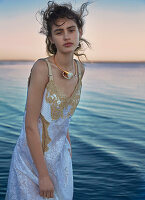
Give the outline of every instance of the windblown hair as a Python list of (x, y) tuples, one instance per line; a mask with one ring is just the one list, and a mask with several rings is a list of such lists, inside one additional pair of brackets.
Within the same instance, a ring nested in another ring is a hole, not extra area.
[[(48, 5), (46, 9), (37, 12), (40, 14), (42, 22), (41, 24), (42, 26), (39, 33), (46, 35), (46, 41), (45, 39), (46, 45), (46, 51), (48, 55), (55, 55), (57, 51), (57, 49), (54, 43), (51, 43), (50, 39), (49, 41), (49, 37), (52, 37), (52, 31), (51, 33), (52, 27), (52, 25), (55, 24), (56, 26), (60, 26), (56, 24), (56, 20), (60, 18), (65, 18), (72, 19), (77, 25), (78, 29), (83, 29), (84, 23), (83, 17), (87, 15), (88, 14), (87, 6), (89, 3), (90, 2), (83, 3), (80, 8), (80, 9), (76, 11), (72, 9), (72, 5), (71, 3), (67, 3), (59, 4), (53, 2), (55, 1), (48, 1), (47, 5)], [(91, 44), (85, 39), (81, 37), (80, 40), (78, 47), (75, 49), (74, 53), (78, 58), (80, 61), (79, 56), (85, 55), (84, 56), (87, 58), (85, 54), (81, 53), (78, 52), (83, 49), (81, 43), (84, 42), (86, 43), (88, 47), (91, 47)], [(87, 14), (85, 15), (83, 15), (83, 14), (86, 8)]]

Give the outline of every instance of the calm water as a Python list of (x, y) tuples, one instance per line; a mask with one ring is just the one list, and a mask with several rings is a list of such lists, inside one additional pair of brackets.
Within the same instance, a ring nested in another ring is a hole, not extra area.
[[(130, 63), (122, 64), (108, 63), (86, 64), (86, 69), (83, 81), (82, 93), (80, 102), (72, 118), (70, 126), (70, 135), (72, 146), (72, 153), (74, 180), (74, 200), (145, 200), (145, 63)], [(27, 79), (33, 62), (23, 63), (0, 63), (0, 200), (3, 200), (5, 195), (11, 158), (12, 153), (17, 139), (20, 133), (25, 105), (27, 92)]]

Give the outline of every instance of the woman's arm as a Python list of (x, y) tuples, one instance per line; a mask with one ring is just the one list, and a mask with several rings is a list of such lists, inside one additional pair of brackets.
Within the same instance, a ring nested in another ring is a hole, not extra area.
[(27, 102), (26, 109), (26, 114), (25, 125), (26, 135), (28, 146), (30, 150), (32, 158), (33, 159), (35, 164), (38, 171), (39, 177), (42, 177), (49, 176), (47, 168), (43, 154), (42, 146), (40, 138), (40, 134), (38, 128), (38, 119), (40, 114), (43, 97), (44, 90), (47, 82), (48, 82), (49, 78), (48, 77), (48, 69), (44, 60), (37, 60), (34, 64), (32, 69), (31, 72), (31, 77), (30, 84), (28, 90)]

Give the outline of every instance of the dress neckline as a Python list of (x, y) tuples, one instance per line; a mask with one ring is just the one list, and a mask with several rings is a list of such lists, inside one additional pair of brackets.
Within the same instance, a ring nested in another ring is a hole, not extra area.
[[(59, 98), (63, 99), (61, 98), (65, 99), (64, 98), (67, 100), (71, 99), (74, 95), (77, 90), (77, 89), (79, 85), (79, 84), (83, 83), (81, 81), (81, 79), (79, 75), (80, 69), (79, 71), (79, 66), (78, 62), (74, 59), (77, 65), (77, 74), (78, 80), (75, 86), (73, 91), (70, 96), (67, 96), (55, 83), (52, 72), (52, 68), (51, 70), (51, 74), (48, 74), (52, 76), (52, 79), (48, 80), (50, 81), (48, 82), (46, 87), (48, 87), (49, 83), (51, 82), (53, 86), (55, 91), (59, 97)], [(52, 67), (51, 64), (52, 64), (47, 58), (45, 59), (49, 62), (47, 63), (51, 65), (47, 66), (50, 67), (48, 66)]]

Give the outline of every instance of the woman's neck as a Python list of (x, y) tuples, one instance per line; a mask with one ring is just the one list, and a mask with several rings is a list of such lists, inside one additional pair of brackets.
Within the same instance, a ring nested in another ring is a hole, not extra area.
[(66, 70), (68, 70), (72, 69), (73, 65), (73, 54), (69, 55), (71, 54), (65, 55), (67, 54), (63, 55), (65, 54), (58, 54), (54, 55), (55, 57), (55, 63), (59, 66)]

